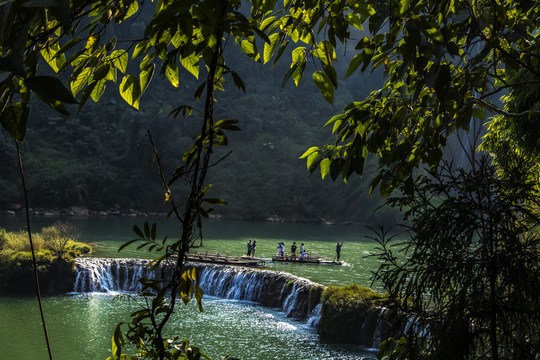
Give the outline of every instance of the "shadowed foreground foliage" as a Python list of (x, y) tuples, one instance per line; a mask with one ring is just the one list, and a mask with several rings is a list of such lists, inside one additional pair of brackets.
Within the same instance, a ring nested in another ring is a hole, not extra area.
[(404, 211), (403, 227), (411, 237), (397, 244), (382, 231), (379, 235), (381, 265), (375, 277), (389, 294), (393, 309), (400, 315), (394, 322), (402, 335), (388, 340), (381, 348), (381, 356), (387, 359), (537, 359), (540, 349), (540, 237), (535, 228), (539, 221), (537, 211), (540, 199), (536, 178), (529, 176), (535, 164), (517, 161), (499, 175), (486, 157), (481, 157), (469, 172), (446, 163), (439, 171), (420, 176), (414, 181), (403, 183), (400, 189), (401, 195), (388, 200), (388, 204)]

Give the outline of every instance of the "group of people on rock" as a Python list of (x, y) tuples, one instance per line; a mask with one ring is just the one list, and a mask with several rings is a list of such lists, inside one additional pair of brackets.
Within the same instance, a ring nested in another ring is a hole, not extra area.
[[(301, 258), (307, 257), (308, 253), (306, 252), (304, 243), (301, 243), (299, 253), (297, 253), (298, 248), (297, 247), (296, 242), (293, 242), (289, 256), (298, 256)], [(247, 256), (255, 257), (256, 247), (256, 240), (249, 240), (247, 247)], [(285, 256), (285, 245), (283, 242), (279, 242), (277, 248), (277, 252), (276, 256), (281, 257)], [(341, 248), (343, 243), (338, 241), (336, 245), (336, 250), (337, 260), (340, 260)]]

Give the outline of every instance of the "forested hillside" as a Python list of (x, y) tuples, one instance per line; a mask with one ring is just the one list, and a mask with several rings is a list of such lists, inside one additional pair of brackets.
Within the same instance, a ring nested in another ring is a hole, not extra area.
[[(380, 83), (381, 76), (373, 75), (341, 82), (333, 107), (328, 104), (311, 81), (306, 81), (297, 88), (289, 82), (283, 89), (281, 83), (287, 68), (285, 63), (274, 68), (255, 63), (237, 51), (229, 51), (229, 56), (235, 56), (235, 71), (241, 76), (246, 86), (246, 93), (231, 87), (217, 95), (216, 119), (238, 119), (242, 131), (229, 135), (229, 146), (219, 150), (229, 155), (210, 172), (210, 181), (213, 185), (211, 196), (225, 199), (229, 206), (217, 208), (214, 213), (229, 217), (253, 219), (278, 218), (296, 221), (370, 221), (380, 200), (380, 196), (368, 196), (370, 170), (377, 167), (375, 160), (368, 166), (364, 179), (353, 179), (345, 187), (340, 179), (336, 185), (327, 179), (323, 182), (318, 173), (309, 178), (304, 161), (298, 158), (310, 146), (333, 142), (330, 129), (322, 129), (325, 122), (354, 98), (362, 98)], [(198, 106), (191, 96), (197, 85), (194, 81), (174, 89), (161, 75), (157, 75), (142, 99), (139, 112), (130, 108), (112, 88), (99, 103), (88, 102), (80, 114), (76, 114), (76, 107), (70, 109), (71, 116), (64, 116), (36, 101), (32, 110), (23, 154), (25, 170), (32, 206), (36, 208), (65, 208), (75, 205), (87, 207), (92, 210), (105, 210), (113, 208), (132, 209), (143, 211), (165, 211), (160, 180), (152, 164), (152, 153), (148, 145), (147, 129), (154, 134), (157, 146), (172, 173), (175, 159), (181, 156), (198, 130), (201, 114), (194, 111), (193, 116), (184, 118), (181, 114), (174, 118), (169, 112), (182, 104)], [(10, 208), (22, 202), (14, 148), (5, 132), (0, 132), (0, 207)]]

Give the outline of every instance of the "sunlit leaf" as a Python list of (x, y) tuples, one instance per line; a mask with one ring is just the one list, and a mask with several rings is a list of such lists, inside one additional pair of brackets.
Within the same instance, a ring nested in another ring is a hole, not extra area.
[(75, 80), (71, 82), (70, 86), (72, 94), (76, 96), (78, 92), (83, 89), (83, 88), (87, 82), (90, 77), (92, 72), (92, 68), (84, 68), (79, 74)]
[[(45, 60), (54, 71), (58, 73), (65, 64), (66, 62), (64, 54), (59, 52), (60, 48), (58, 42), (54, 42), (47, 47), (41, 50), (40, 53)], [(12, 57), (7, 57), (3, 59), (4, 61), (8, 60), (14, 56), (10, 56)], [(12, 71), (15, 72), (13, 68)]]
[[(314, 147), (311, 147), (300, 156), (299, 159), (301, 159), (305, 158), (309, 156), (315, 152), (318, 152), (319, 148), (316, 146), (312, 146)], [(309, 169), (309, 166), (308, 167)]]
[(99, 36), (98, 34), (94, 34), (90, 36), (89, 36), (85, 45), (86, 50), (87, 49), (91, 49), (99, 43)]
[(97, 81), (95, 86), (92, 92), (91, 93), (91, 97), (94, 102), (96, 102), (100, 99), (104, 92), (106, 87), (106, 80), (104, 79), (100, 79), (102, 80)]
[(242, 40), (240, 44), (242, 51), (247, 55), (253, 60), (257, 62), (260, 61), (260, 56), (257, 50), (255, 43), (252, 41), (246, 40)]
[(315, 161), (319, 159), (320, 155), (321, 154), (317, 151), (310, 153), (307, 157), (306, 163), (307, 169), (310, 169), (315, 162)]
[(129, 57), (127, 52), (124, 50), (117, 50), (112, 53), (111, 52), (110, 58), (117, 69), (124, 73), (126, 72)]
[(361, 53), (356, 55), (355, 55), (351, 61), (347, 70), (345, 77), (346, 78), (353, 74), (362, 63), (363, 62), (363, 58)]
[(179, 85), (179, 79), (178, 68), (175, 62), (170, 62), (166, 64), (165, 74), (166, 76), (169, 81), (174, 87), (178, 87)]
[(137, 13), (138, 9), (139, 11), (138, 1), (132, 1), (128, 9), (124, 18), (122, 19), (124, 20), (128, 18)]
[(330, 166), (331, 162), (330, 159), (326, 158), (322, 160), (319, 166), (320, 168), (321, 174), (322, 180), (323, 178), (323, 181), (330, 171)]
[[(195, 298), (200, 312), (203, 312), (202, 301), (204, 293), (201, 287), (199, 286), (197, 286), (195, 293)], [(207, 356), (206, 358), (208, 358)]]
[(133, 59), (141, 55), (146, 51), (148, 47), (148, 43), (144, 42), (146, 41), (142, 41), (138, 43), (136, 45), (132, 55), (132, 59)]
[(298, 87), (303, 76), (305, 70), (306, 64), (306, 60), (303, 61), (297, 64), (298, 65), (294, 71), (293, 72), (292, 76), (296, 86)]
[(292, 52), (292, 64), (296, 64), (301, 62), (305, 60), (306, 48), (304, 47), (296, 47)]
[(185, 69), (190, 73), (197, 79), (198, 79), (199, 73), (199, 64), (200, 58), (194, 53), (188, 56), (184, 57), (180, 57), (180, 62)]
[(140, 84), (137, 78), (131, 75), (125, 75), (121, 83), (119, 88), (120, 94), (125, 101), (130, 105), (139, 110), (139, 102), (141, 93)]
[(140, 83), (141, 93), (144, 93), (149, 85), (153, 76), (155, 69), (155, 63), (149, 63), (145, 68), (141, 70), (140, 75)]
[(119, 360), (121, 356), (121, 349), (124, 344), (123, 336), (121, 328), (121, 325), (124, 323), (119, 323), (116, 328), (114, 333), (112, 337), (112, 348), (113, 360)]
[(315, 83), (319, 89), (324, 98), (331, 104), (333, 104), (334, 96), (334, 87), (332, 83), (328, 77), (324, 72), (318, 71), (313, 73), (313, 79)]
[[(262, 21), (260, 27), (261, 30), (264, 31), (268, 28), (267, 27), (271, 25), (272, 23), (276, 18), (275, 16), (271, 16)], [(271, 36), (270, 37), (271, 39)]]
[(267, 63), (271, 58), (273, 56), (274, 52), (278, 45), (279, 41), (278, 42), (280, 35), (276, 33), (269, 35), (270, 43), (265, 43), (264, 45), (263, 58), (263, 63)]

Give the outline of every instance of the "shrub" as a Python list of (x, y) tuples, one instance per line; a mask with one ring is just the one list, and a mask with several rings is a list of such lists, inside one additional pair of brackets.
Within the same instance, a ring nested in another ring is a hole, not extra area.
[[(31, 248), (27, 232), (22, 230), (18, 232), (5, 232), (5, 243), (2, 249), (13, 252), (20, 252), (31, 251)], [(32, 234), (32, 241), (35, 252), (41, 251), (44, 247), (44, 241), (41, 235), (37, 234)]]
[(364, 309), (367, 307), (371, 307), (374, 301), (379, 301), (382, 299), (382, 295), (369, 288), (359, 286), (355, 284), (344, 286), (330, 286), (323, 292), (322, 297), (323, 304), (331, 311), (346, 312)]
[(58, 221), (54, 225), (47, 227), (42, 228), (42, 234), (45, 241), (45, 247), (49, 249), (59, 256), (63, 256), (64, 252), (71, 250), (68, 244), (73, 243), (77, 240), (79, 236), (79, 232), (77, 228), (72, 224), (68, 222), (64, 222)]
[(4, 249), (5, 244), (7, 241), (7, 231), (5, 229), (1, 228), (0, 229), (0, 251)]
[[(34, 246), (37, 268), (39, 275), (40, 286), (47, 291), (70, 291), (74, 280), (74, 258), (91, 252), (91, 246), (86, 244), (77, 242), (65, 236), (66, 233), (77, 234), (76, 230), (72, 225), (64, 223), (57, 223), (52, 226), (44, 228), (42, 234), (32, 234)], [(27, 233), (23, 231), (15, 232), (10, 232), (0, 229), (0, 278), (0, 290), (27, 292), (34, 288), (33, 260)]]
[(92, 251), (92, 247), (89, 245), (84, 243), (73, 241), (69, 241), (66, 246), (67, 249), (76, 253), (76, 256), (85, 255), (83, 254), (88, 254)]
[(322, 294), (322, 301), (321, 320), (319, 326), (319, 333), (322, 339), (329, 341), (360, 344), (365, 346), (372, 347), (374, 331), (377, 324), (381, 306), (383, 302), (383, 296), (373, 290), (353, 284), (341, 287), (333, 286), (328, 287)]

